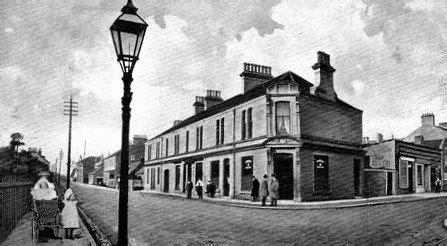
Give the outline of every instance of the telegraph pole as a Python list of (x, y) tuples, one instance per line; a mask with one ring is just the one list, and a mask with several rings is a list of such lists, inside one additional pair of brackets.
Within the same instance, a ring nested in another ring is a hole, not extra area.
[(62, 148), (59, 153), (59, 171), (58, 180), (59, 188), (61, 184), (60, 183), (61, 169), (61, 165), (63, 157), (63, 153)]
[(67, 166), (67, 175), (66, 188), (67, 190), (70, 186), (70, 175), (71, 155), (71, 142), (72, 122), (72, 117), (74, 116), (78, 116), (78, 102), (74, 102), (72, 97), (74, 96), (70, 95), (70, 101), (64, 101), (64, 115), (65, 115), (69, 116), (69, 126), (68, 145)]

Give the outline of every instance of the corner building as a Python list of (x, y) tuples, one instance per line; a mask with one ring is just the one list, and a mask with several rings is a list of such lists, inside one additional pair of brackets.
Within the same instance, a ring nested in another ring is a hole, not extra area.
[(263, 175), (275, 173), (280, 184), (279, 193), (281, 199), (292, 199), (296, 201), (306, 201), (351, 198), (362, 195), (363, 177), (362, 112), (339, 99), (334, 91), (333, 76), (335, 70), (330, 64), (330, 56), (320, 50), (317, 63), (312, 66), (316, 75), (316, 86), (290, 71), (273, 78), (269, 67), (246, 63), (241, 74), (244, 93), (223, 101), (219, 91), (208, 90), (206, 97), (196, 97), (194, 115), (182, 121), (175, 121), (174, 126), (148, 141), (145, 146), (144, 189), (175, 193), (185, 192), (186, 181), (190, 179), (194, 184), (200, 177), (205, 183), (212, 179), (218, 188), (218, 196), (241, 199), (249, 197), (251, 190), (252, 174), (261, 180)]

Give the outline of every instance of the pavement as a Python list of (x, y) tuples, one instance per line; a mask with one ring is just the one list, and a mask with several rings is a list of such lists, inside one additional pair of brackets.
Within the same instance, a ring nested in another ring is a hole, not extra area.
[[(80, 246), (95, 245), (93, 239), (88, 232), (88, 231), (80, 219), (80, 228), (75, 230), (73, 234), (74, 240), (66, 239), (49, 239), (45, 242), (41, 242), (33, 244), (31, 237), (31, 223), (32, 215), (33, 214), (29, 213), (24, 216), (4, 242), (1, 244), (5, 246), (14, 245), (24, 245), (22, 246), (31, 245), (65, 245)], [(63, 229), (59, 233), (62, 237)]]
[[(260, 200), (253, 202), (249, 200), (233, 199), (222, 197), (211, 198), (204, 196), (203, 198), (203, 202), (219, 203), (233, 206), (249, 208), (264, 209), (296, 210), (321, 209), (328, 209), (345, 208), (367, 206), (386, 204), (398, 203), (415, 201), (431, 199), (435, 199), (441, 197), (447, 197), (447, 192), (440, 193), (422, 193), (391, 196), (349, 199), (325, 201), (305, 202), (296, 202), (292, 200), (279, 200), (277, 208), (269, 206), (269, 202), (266, 203), (267, 206), (263, 207)], [(186, 194), (165, 193), (156, 191), (142, 190), (140, 191), (131, 191), (135, 193), (151, 194), (165, 196), (181, 197), (186, 198)], [(197, 199), (197, 196), (192, 198)]]
[[(333, 201), (313, 203), (332, 207), (312, 207), (312, 209), (302, 209), (300, 204), (280, 202), (278, 208), (261, 207), (248, 201), (219, 201), (220, 198), (201, 200), (143, 192), (131, 192), (129, 196), (129, 240), (132, 245), (162, 245), (171, 244), (203, 245), (226, 244), (235, 245), (246, 244), (250, 245), (291, 244), (309, 245), (322, 244), (365, 245), (388, 244), (430, 244), (447, 245), (447, 230), (442, 226), (447, 215), (447, 196), (443, 194), (426, 194), (413, 196), (392, 197), (369, 199), (358, 199), (347, 201)], [(86, 199), (80, 206), (85, 213), (96, 224), (111, 242), (116, 242), (118, 210), (118, 190), (107, 188), (73, 183), (72, 187), (80, 199)], [(336, 204), (345, 205), (336, 208)]]

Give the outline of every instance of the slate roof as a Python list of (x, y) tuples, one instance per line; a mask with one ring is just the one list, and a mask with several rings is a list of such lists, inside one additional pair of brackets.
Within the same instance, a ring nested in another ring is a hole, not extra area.
[[(239, 94), (220, 103), (209, 108), (186, 119), (180, 122), (174, 126), (152, 138), (150, 140), (156, 139), (157, 138), (168, 133), (206, 118), (239, 105), (256, 98), (266, 94), (266, 88), (274, 84), (281, 82), (291, 82), (297, 84), (301, 88), (309, 88), (313, 86), (313, 84), (296, 74), (290, 71), (288, 71), (261, 84), (254, 87), (243, 94)], [(325, 100), (331, 103), (335, 103), (341, 106), (360, 111), (362, 111), (356, 108), (337, 98), (335, 102), (319, 97), (309, 94), (307, 96), (316, 97), (320, 100)]]

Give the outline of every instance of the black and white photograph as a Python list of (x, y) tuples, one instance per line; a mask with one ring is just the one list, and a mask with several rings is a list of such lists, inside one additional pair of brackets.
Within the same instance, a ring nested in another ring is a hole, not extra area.
[(375, 245), (447, 245), (447, 0), (441, 0), (141, 0), (0, 0), (0, 245)]

